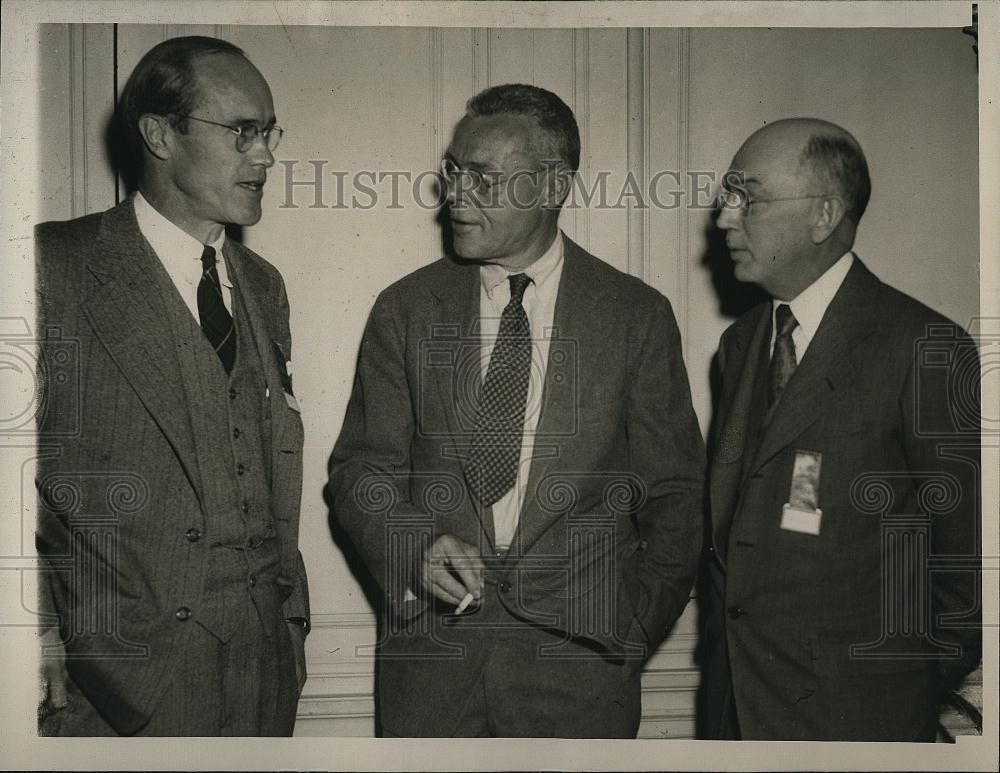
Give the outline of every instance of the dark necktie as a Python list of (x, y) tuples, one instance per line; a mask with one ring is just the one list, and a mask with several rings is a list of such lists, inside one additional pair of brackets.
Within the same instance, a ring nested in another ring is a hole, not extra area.
[(197, 291), (199, 318), (201, 326), (208, 340), (218, 355), (227, 373), (231, 372), (236, 354), (236, 340), (233, 319), (226, 307), (216, 266), (216, 252), (214, 248), (206, 245), (201, 256), (203, 272)]
[(511, 297), (502, 314), (497, 337), (483, 385), (472, 450), (467, 470), (470, 486), (483, 505), (488, 506), (499, 500), (515, 484), (521, 448), (526, 402), (531, 364), (531, 348), (530, 327), (522, 302), (524, 292), (531, 279), (523, 273), (508, 276)]
[(798, 323), (788, 304), (780, 304), (775, 311), (775, 325), (776, 333), (773, 351), (768, 372), (767, 409), (770, 410), (778, 400), (796, 368), (797, 364), (795, 348), (792, 337), (792, 333)]

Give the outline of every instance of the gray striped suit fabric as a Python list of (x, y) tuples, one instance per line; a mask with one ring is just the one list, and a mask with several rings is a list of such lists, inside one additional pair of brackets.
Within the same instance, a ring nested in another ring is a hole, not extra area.
[[(39, 418), (39, 549), (52, 569), (43, 587), (42, 607), (61, 616), (70, 673), (77, 687), (117, 733), (155, 732), (157, 709), (167, 706), (184, 679), (197, 688), (199, 716), (209, 718), (222, 696), (209, 688), (191, 662), (213, 663), (214, 649), (196, 644), (208, 630), (216, 642), (251, 635), (248, 628), (197, 614), (213, 606), (211, 534), (232, 498), (231, 482), (219, 474), (218, 459), (233, 458), (233, 450), (216, 431), (206, 445), (205, 423), (211, 421), (199, 397), (218, 385), (191, 382), (193, 338), (178, 333), (178, 321), (190, 317), (164, 269), (139, 232), (130, 200), (108, 211), (69, 222), (43, 224), (36, 231), (37, 285), (45, 362), (56, 363), (63, 352), (69, 359), (68, 380), (47, 383), (45, 407)], [(269, 448), (263, 504), (274, 526), (283, 601), (279, 616), (309, 616), (306, 577), (297, 543), (301, 480), (302, 424), (282, 394), (282, 368), (275, 351), (291, 355), (287, 301), (280, 275), (267, 262), (238, 243), (228, 243), (233, 280), (246, 302), (246, 320), (256, 342), (263, 381), (268, 385)], [(189, 608), (206, 629), (176, 618), (180, 607)], [(207, 720), (199, 735), (224, 731)], [(194, 527), (206, 536), (194, 542), (185, 536)], [(184, 734), (181, 719), (174, 732), (164, 727), (163, 734)]]

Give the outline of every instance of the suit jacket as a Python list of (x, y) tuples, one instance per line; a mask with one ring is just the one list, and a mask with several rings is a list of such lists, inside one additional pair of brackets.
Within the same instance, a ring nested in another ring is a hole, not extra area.
[[(718, 355), (722, 383), (710, 459), (711, 550), (705, 636), (708, 654), (704, 682), (703, 734), (718, 737), (730, 688), (743, 739), (916, 740), (933, 736), (941, 684), (954, 684), (978, 663), (980, 653), (978, 579), (974, 571), (979, 542), (979, 462), (978, 361), (974, 344), (958, 327), (921, 304), (880, 282), (857, 258), (756, 442), (750, 424), (755, 381), (764, 378), (767, 360), (760, 353), (770, 340), (770, 301), (753, 308), (723, 333)], [(788, 501), (797, 452), (821, 453), (817, 507), (822, 511), (818, 536), (781, 528), (782, 508)]]
[[(699, 550), (703, 444), (692, 407), (679, 334), (668, 300), (638, 280), (618, 272), (567, 239), (533, 460), (517, 529), (506, 561), (486, 572), (487, 592), (501, 603), (486, 605), (612, 656), (639, 660), (661, 641), (688, 601)], [(357, 373), (343, 428), (332, 457), (330, 488), (334, 516), (353, 541), (387, 598), (379, 671), (381, 718), (397, 734), (422, 735), (449, 731), (483, 662), (490, 639), (467, 636), (424, 597), (406, 601), (406, 588), (420, 591), (416, 578), (423, 550), (439, 535), (449, 533), (494, 555), (493, 517), (468, 494), (462, 462), (472, 442), (480, 385), (479, 264), (444, 258), (413, 273), (385, 290), (376, 301), (361, 344)], [(544, 672), (545, 662), (535, 660), (522, 667)], [(638, 680), (638, 663), (630, 662), (630, 676)]]
[[(110, 210), (68, 222), (42, 224), (36, 231), (37, 286), (44, 361), (54, 377), (47, 379), (44, 410), (38, 424), (40, 446), (38, 544), (51, 569), (42, 604), (61, 618), (71, 676), (118, 732), (133, 733), (148, 719), (185, 643), (180, 607), (197, 610), (211, 606), (211, 589), (204, 587), (211, 553), (200, 533), (210, 531), (214, 514), (207, 503), (219, 501), (216, 476), (208, 473), (210, 457), (233, 453), (231, 448), (205, 449), (206, 437), (193, 429), (219, 419), (204, 405), (192, 401), (181, 374), (197, 371), (188, 364), (191, 354), (174, 335), (171, 321), (189, 315), (164, 268), (139, 231), (131, 200)], [(270, 264), (239, 243), (226, 242), (234, 285), (240, 289), (268, 388), (266, 414), (270, 423), (270, 509), (280, 553), (280, 582), (286, 590), (283, 615), (309, 617), (305, 571), (297, 545), (302, 473), (302, 423), (284, 398), (285, 366), (275, 352), (291, 353), (287, 299), (280, 275)], [(218, 620), (211, 631), (224, 640), (232, 634), (232, 621)], [(98, 629), (90, 628), (95, 615), (100, 618)]]

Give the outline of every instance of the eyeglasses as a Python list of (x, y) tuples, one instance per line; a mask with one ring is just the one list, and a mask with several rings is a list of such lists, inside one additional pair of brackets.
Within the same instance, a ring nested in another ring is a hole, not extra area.
[(752, 198), (745, 190), (722, 188), (717, 199), (717, 209), (726, 209), (739, 210), (745, 215), (751, 214), (753, 205), (770, 203), (774, 202), (804, 200), (822, 198), (835, 195), (827, 193), (790, 197)]
[(274, 151), (278, 146), (283, 135), (283, 129), (276, 125), (264, 128), (260, 127), (256, 124), (249, 122), (236, 125), (230, 125), (196, 117), (191, 115), (181, 115), (177, 117), (196, 121), (228, 129), (236, 135), (236, 148), (238, 152), (244, 153), (250, 150), (258, 136), (262, 136), (269, 151)]
[(451, 159), (446, 157), (441, 160), (440, 169), (441, 173), (448, 185), (454, 185), (459, 178), (464, 176), (469, 180), (469, 186), (460, 188), (460, 192), (471, 192), (479, 194), (488, 193), (503, 177), (502, 173), (496, 172), (482, 172), (476, 169), (464, 169), (460, 167)]

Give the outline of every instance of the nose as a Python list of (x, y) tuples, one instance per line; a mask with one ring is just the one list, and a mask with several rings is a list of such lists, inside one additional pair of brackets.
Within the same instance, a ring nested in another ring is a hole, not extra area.
[(740, 220), (740, 213), (738, 209), (729, 207), (722, 206), (716, 220), (716, 226), (722, 230), (730, 230), (738, 227)]
[(453, 208), (457, 206), (458, 195), (454, 177), (448, 177), (442, 176), (441, 180), (441, 184), (444, 188), (445, 192), (445, 199), (449, 206), (449, 207)]
[(253, 143), (248, 152), (251, 156), (253, 165), (260, 165), (266, 168), (270, 168), (274, 165), (275, 161), (272, 151), (268, 146), (267, 141), (262, 134), (258, 134), (254, 139)]

